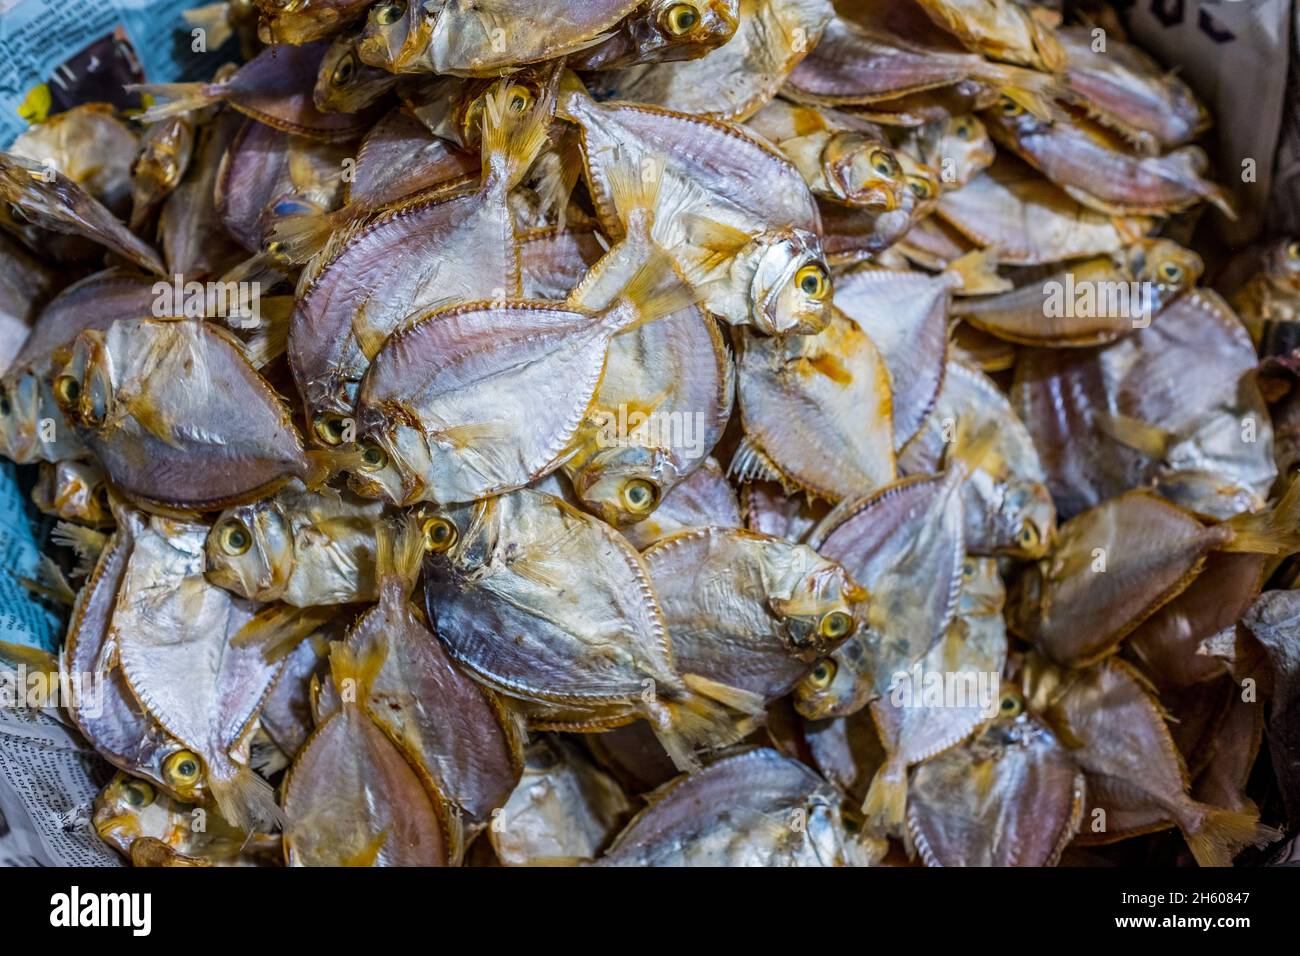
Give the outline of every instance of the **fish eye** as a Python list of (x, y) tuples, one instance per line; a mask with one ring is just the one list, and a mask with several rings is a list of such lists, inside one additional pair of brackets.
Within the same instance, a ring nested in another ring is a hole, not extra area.
[(344, 86), (350, 83), (355, 76), (356, 68), (355, 55), (350, 52), (336, 65), (331, 77), (331, 83), (335, 86)]
[(645, 479), (634, 479), (627, 482), (622, 489), (621, 495), (624, 503), (631, 512), (639, 514), (648, 513), (655, 505), (658, 499), (658, 490), (654, 483)]
[(916, 197), (922, 200), (927, 200), (933, 196), (933, 189), (929, 181), (923, 177), (914, 175), (908, 175), (906, 179), (908, 186)]
[(343, 443), (347, 429), (348, 419), (336, 414), (323, 414), (316, 417), (313, 423), (313, 429), (320, 442), (330, 446), (337, 446)]
[(162, 768), (163, 777), (170, 786), (180, 791), (192, 788), (198, 782), (201, 771), (201, 764), (196, 754), (188, 750), (180, 750), (168, 757), (164, 762)]
[(851, 615), (843, 611), (832, 611), (823, 616), (819, 625), (819, 632), (824, 638), (835, 639), (847, 636), (852, 629), (854, 621)]
[(1001, 717), (1013, 718), (1018, 716), (1022, 713), (1024, 708), (1023, 701), (1017, 694), (1007, 693), (1002, 696), (999, 703), (998, 712)]
[(394, 23), (402, 17), (406, 10), (406, 4), (401, 2), (396, 2), (392, 3), (387, 3), (377, 7), (374, 14), (376, 23), (381, 26), (386, 26)]
[(954, 121), (953, 130), (954, 135), (959, 139), (964, 140), (968, 140), (972, 131), (972, 125), (968, 118), (962, 118)]
[(811, 263), (804, 266), (796, 273), (795, 284), (807, 297), (815, 301), (820, 301), (825, 298), (829, 290), (829, 283), (826, 269), (818, 263)]
[(896, 159), (886, 151), (882, 149), (875, 149), (869, 155), (868, 159), (873, 170), (880, 175), (886, 177), (892, 177), (897, 176), (900, 170)]
[(433, 552), (444, 552), (450, 549), (456, 542), (458, 535), (457, 527), (447, 518), (439, 516), (433, 516), (422, 523), (422, 528), (426, 550)]
[(1300, 241), (1293, 240), (1287, 244), (1285, 251), (1287, 258), (1293, 261), (1300, 261)]
[(75, 406), (81, 396), (81, 384), (75, 376), (65, 374), (56, 378), (53, 388), (55, 398), (59, 405), (66, 409)]
[(665, 16), (665, 25), (668, 32), (675, 36), (682, 36), (693, 30), (700, 22), (700, 14), (694, 5), (687, 3), (677, 3), (668, 9)]
[(1176, 283), (1182, 280), (1184, 273), (1182, 268), (1174, 262), (1167, 261), (1160, 264), (1158, 268), (1158, 274), (1164, 280), (1171, 283)]
[(514, 113), (524, 113), (535, 103), (535, 97), (531, 90), (521, 84), (513, 84), (507, 88), (507, 105), (509, 110)]
[(1017, 542), (1024, 548), (1033, 548), (1038, 546), (1041, 542), (1041, 533), (1035, 524), (1032, 521), (1026, 520), (1021, 524), (1017, 534)]
[(231, 556), (238, 556), (244, 554), (251, 548), (253, 541), (252, 535), (246, 525), (238, 519), (232, 518), (222, 524), (217, 531), (217, 542), (222, 551)]
[(123, 788), (126, 802), (133, 807), (142, 808), (150, 806), (154, 801), (156, 797), (154, 789), (149, 783), (139, 780), (134, 780), (125, 784)]
[(104, 482), (99, 482), (91, 489), (91, 496), (94, 502), (103, 510), (108, 511), (110, 507), (108, 488)]
[(970, 580), (974, 578), (977, 570), (976, 564), (972, 559), (968, 558), (964, 560), (962, 567), (962, 575), (963, 579)]
[(1025, 108), (1009, 97), (1005, 96), (1000, 101), (998, 105), (999, 110), (1004, 116), (1011, 117), (1017, 116), (1025, 112)]
[(814, 689), (823, 690), (832, 683), (837, 672), (837, 665), (831, 659), (823, 659), (817, 663), (808, 678), (808, 682)]
[(382, 470), (390, 462), (387, 453), (376, 442), (368, 441), (363, 443), (361, 448), (362, 470), (372, 472)]

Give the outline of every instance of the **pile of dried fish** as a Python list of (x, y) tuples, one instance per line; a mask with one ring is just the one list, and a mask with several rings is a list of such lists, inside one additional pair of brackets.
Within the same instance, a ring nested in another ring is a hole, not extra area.
[(205, 82), (141, 86), (138, 115), (86, 103), (27, 130), (0, 158), (0, 451), (33, 470), (35, 506), (60, 520), (36, 590), (72, 606), (59, 658), (4, 653), (103, 692), (62, 702), (85, 738), (119, 771), (93, 810), (100, 837), (139, 865), (1037, 865), (1149, 861), (1223, 866), (1300, 820), (1300, 599), (1287, 556), (1300, 550), (1300, 350), (1300, 241), (1280, 242), (1234, 264), (1224, 295), (1198, 285), (1208, 266), (1185, 243), (1202, 213), (1232, 208), (1194, 141), (1210, 123), (1188, 87), (1129, 44), (1105, 10), (1079, 23), (1022, 0), (434, 0), (247, 0), (205, 7), (191, 19), (246, 52)]

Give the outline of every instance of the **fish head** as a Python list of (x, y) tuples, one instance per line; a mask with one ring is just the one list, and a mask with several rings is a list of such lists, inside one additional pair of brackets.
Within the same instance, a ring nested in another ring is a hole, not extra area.
[(790, 547), (774, 548), (765, 553), (765, 559), (775, 566), (766, 569), (775, 583), (769, 589), (768, 607), (782, 621), (789, 645), (801, 657), (811, 662), (822, 658), (868, 626), (868, 593), (856, 584), (839, 563), (822, 557), (804, 544)]
[(739, 0), (652, 0), (632, 27), (639, 58), (644, 62), (690, 59), (695, 58), (726, 43), (734, 36), (739, 24)]
[(903, 170), (907, 187), (907, 202), (900, 203), (899, 210), (907, 211), (913, 221), (919, 219), (937, 203), (941, 189), (941, 180), (938, 172), (929, 166), (921, 163), (905, 153), (899, 151), (897, 155)]
[(1129, 246), (1124, 252), (1129, 273), (1139, 282), (1150, 283), (1160, 292), (1162, 301), (1167, 301), (1176, 295), (1193, 288), (1205, 269), (1203, 260), (1194, 252), (1166, 239), (1141, 239)]
[(1005, 589), (998, 571), (996, 559), (968, 555), (963, 561), (961, 589), (959, 600), (959, 612), (962, 617), (1000, 615), (1005, 602)]
[(33, 499), (39, 508), (62, 519), (93, 527), (107, 527), (114, 523), (106, 482), (101, 471), (92, 463), (80, 461), (61, 461), (54, 463), (43, 463), (41, 480), (33, 490)]
[(313, 92), (313, 99), (317, 108), (323, 112), (355, 112), (363, 109), (388, 90), (394, 83), (393, 75), (385, 70), (363, 64), (357, 52), (357, 43), (355, 37), (346, 36), (335, 39), (323, 57)]
[(841, 644), (833, 653), (818, 661), (796, 686), (793, 693), (793, 701), (796, 711), (806, 719), (815, 720), (855, 713), (868, 703), (874, 691), (868, 676), (868, 664), (869, 644), (860, 636)]
[(1003, 93), (992, 107), (983, 114), (994, 128), (1017, 140), (1041, 133), (1050, 127), (1051, 121), (1037, 116), (1013, 97)]
[(1007, 483), (994, 519), (996, 523), (995, 536), (1004, 552), (1018, 558), (1035, 560), (1044, 556), (1049, 551), (1055, 532), (1055, 505), (1046, 487), (1039, 482), (1013, 481)]
[(39, 456), (38, 430), (43, 408), (49, 408), (52, 400), (48, 385), (43, 385), (42, 377), (29, 369), (15, 375), (6, 375), (0, 382), (0, 454), (20, 464), (35, 461)]
[(1286, 238), (1277, 242), (1267, 254), (1265, 269), (1273, 282), (1300, 292), (1300, 239)]
[(741, 252), (742, 267), (748, 267), (752, 275), (749, 294), (752, 322), (758, 330), (768, 335), (815, 334), (826, 327), (831, 318), (831, 275), (821, 249), (820, 239), (814, 234), (798, 228), (788, 228), (762, 234)]
[(130, 169), (133, 180), (155, 183), (162, 192), (169, 192), (177, 186), (185, 170), (185, 165), (180, 154), (180, 147), (175, 137), (166, 136), (147, 139)]
[(426, 566), (433, 575), (447, 574), (458, 568), (477, 567), (486, 561), (495, 545), (495, 537), (490, 530), (497, 512), (497, 498), (484, 501), (447, 507), (426, 503), (419, 505), (412, 513), (423, 537)]
[(409, 3), (405, 0), (386, 0), (371, 8), (356, 46), (357, 53), (361, 61), (370, 66), (393, 72), (402, 72), (401, 67), (417, 56), (432, 33), (432, 24), (422, 11), (423, 4), (417, 0)]
[(643, 445), (631, 444), (626, 447), (618, 447), (601, 450), (572, 475), (573, 490), (583, 506), (614, 527), (623, 528), (639, 522), (653, 513), (675, 480), (677, 472), (670, 453), (665, 449)]
[(357, 444), (360, 460), (349, 476), (349, 487), (360, 496), (386, 500), (395, 505), (404, 506), (431, 499), (431, 490), (425, 476), (432, 473), (433, 463), (427, 438), (421, 429), (403, 421), (393, 421), (371, 414), (374, 410), (366, 409), (368, 424), (362, 426)]
[(908, 186), (902, 165), (892, 149), (873, 138), (854, 131), (838, 131), (829, 136), (822, 151), (822, 163), (825, 175), (832, 188), (843, 201), (855, 206), (874, 210), (887, 211), (899, 208)]
[(229, 509), (222, 513), (209, 532), (205, 544), (205, 575), (210, 582), (250, 600), (266, 601), (277, 600), (283, 593), (292, 571), (293, 559), (292, 532), (283, 513), (273, 500), (269, 499), (252, 504)]
[(996, 154), (994, 144), (986, 126), (973, 114), (948, 117), (940, 143), (940, 156), (954, 160), (953, 186), (966, 182), (978, 172), (992, 164)]
[(513, 75), (507, 78), (491, 81), (473, 80), (466, 83), (453, 105), (454, 127), (460, 138), (461, 145), (467, 148), (477, 149), (481, 143), (488, 98), (494, 96), (500, 98), (509, 112), (518, 115), (526, 114), (532, 109), (544, 92), (541, 84), (525, 77)]
[(129, 855), (131, 844), (138, 838), (148, 836), (162, 838), (173, 826), (175, 815), (172, 801), (147, 781), (119, 772), (95, 799), (92, 824), (101, 839), (125, 855)]
[(52, 398), (67, 420), (82, 428), (93, 431), (105, 428), (112, 420), (116, 406), (114, 360), (105, 334), (96, 330), (84, 330), (75, 340), (70, 350), (58, 350), (55, 354), (55, 374), (51, 377)]

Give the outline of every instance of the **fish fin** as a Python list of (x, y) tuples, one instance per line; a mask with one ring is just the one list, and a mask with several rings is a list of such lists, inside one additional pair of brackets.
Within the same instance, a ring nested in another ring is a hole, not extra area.
[(907, 790), (906, 766), (891, 761), (880, 767), (873, 778), (862, 806), (862, 812), (869, 825), (883, 833), (900, 833), (905, 818)]
[(305, 474), (300, 476), (309, 490), (316, 490), (323, 486), (330, 478), (342, 472), (359, 470), (365, 462), (364, 453), (357, 447), (306, 450), (305, 454), (308, 466)]
[(1061, 91), (1059, 80), (1051, 75), (1020, 67), (986, 61), (972, 74), (995, 87), (1003, 94), (1039, 119), (1047, 120), (1053, 117), (1052, 101)]
[(389, 580), (395, 582), (405, 598), (409, 598), (417, 582), (424, 556), (424, 543), (423, 534), (416, 519), (408, 514), (396, 527), (387, 521), (380, 521), (376, 528), (376, 550), (377, 560), (376, 575), (382, 589)]
[(700, 768), (700, 761), (696, 754), (697, 749), (716, 750), (738, 742), (754, 729), (753, 718), (736, 718), (721, 704), (691, 692), (681, 701), (665, 702), (670, 718), (665, 727), (652, 720), (653, 731), (678, 770), (688, 772)]
[(770, 481), (780, 483), (787, 494), (793, 493), (795, 488), (759, 446), (748, 436), (743, 436), (729, 464), (728, 475), (740, 482), (759, 481)]
[(281, 244), (276, 253), (292, 262), (297, 263), (305, 262), (328, 246), (331, 237), (339, 226), (349, 222), (355, 211), (346, 206), (333, 212), (304, 203), (304, 210), (277, 217), (268, 237), (269, 242)]
[(441, 429), (431, 433), (431, 437), (441, 444), (448, 444), (456, 448), (461, 449), (484, 443), (497, 442), (510, 438), (514, 433), (509, 427), (500, 422), (477, 422)]
[(170, 447), (180, 449), (184, 446), (174, 437), (172, 424), (164, 413), (143, 394), (133, 394), (124, 398), (123, 405), (134, 420), (148, 433)]
[(712, 270), (736, 255), (751, 242), (751, 236), (742, 230), (724, 223), (696, 214), (687, 214), (681, 218), (685, 228), (688, 242), (702, 251), (696, 254), (701, 270)]
[[(343, 705), (360, 704), (370, 696), (370, 687), (386, 660), (388, 651), (386, 636), (381, 635), (358, 654), (347, 641), (331, 641), (330, 646), (330, 669), (336, 696)], [(350, 685), (354, 692), (351, 696), (345, 691)]]
[[(48, 675), (47, 688), (54, 688), (68, 672), (64, 662), (49, 652), (39, 648), (4, 641), (0, 641), (0, 659), (15, 665), (25, 665), (29, 672), (38, 672)], [(32, 701), (38, 706), (45, 706), (48, 702), (40, 693), (39, 688), (33, 687), (33, 692), (42, 699)]]
[(485, 183), (494, 174), (511, 190), (522, 180), (548, 141), (551, 105), (549, 99), (541, 98), (523, 115), (512, 113), (508, 105), (508, 85), (502, 82), (500, 88), (486, 95), (483, 117), (482, 147), (483, 179)]
[(286, 295), (270, 297), (260, 303), (257, 319), (258, 324), (247, 342), (241, 342), (241, 349), (250, 363), (257, 369), (262, 369), (286, 352), (291, 318), (296, 302), (295, 296)]
[(665, 162), (662, 158), (646, 156), (639, 165), (628, 162), (616, 163), (608, 173), (608, 189), (619, 221), (625, 233), (635, 232), (639, 236), (649, 237), (654, 221), (655, 210), (658, 204)]
[(319, 251), (308, 260), (299, 278), (296, 294), (301, 296), (312, 286), (326, 266), (334, 260), (349, 245), (360, 232), (378, 220), (379, 216), (365, 215), (338, 222)]
[(565, 69), (560, 75), (556, 92), (556, 114), (564, 119), (576, 122), (575, 106), (579, 103), (592, 99), (584, 84), (572, 70)]
[(1096, 416), (1097, 425), (1107, 435), (1119, 443), (1157, 461), (1165, 459), (1170, 449), (1178, 442), (1178, 435), (1137, 418), (1117, 413), (1101, 413)]
[(966, 476), (982, 471), (995, 477), (1001, 477), (1006, 471), (1005, 461), (997, 449), (998, 429), (993, 423), (986, 423), (984, 427), (977, 429), (970, 425), (968, 416), (959, 416), (953, 441), (947, 448), (947, 465), (958, 464), (964, 469)]
[(662, 318), (672, 315), (698, 303), (699, 296), (677, 271), (672, 258), (658, 246), (652, 246), (646, 259), (620, 292), (614, 302), (603, 314), (618, 332), (626, 332)]
[(1205, 815), (1199, 826), (1193, 831), (1183, 831), (1191, 852), (1201, 867), (1227, 867), (1232, 865), (1233, 858), (1247, 846), (1261, 846), (1278, 839), (1283, 835), (1278, 831), (1260, 823), (1257, 813), (1233, 811), (1224, 809), (1211, 809)]
[(142, 122), (151, 123), (176, 115), (204, 109), (224, 99), (227, 94), (227, 85), (218, 83), (193, 82), (192, 83), (127, 84), (124, 88), (127, 93), (134, 92), (159, 100), (149, 107), (137, 118)]
[(1002, 292), (1013, 288), (1013, 283), (997, 274), (998, 261), (996, 248), (975, 249), (949, 263), (944, 271), (953, 275), (961, 282), (959, 292), (966, 295), (978, 295)]
[(766, 708), (762, 697), (758, 694), (715, 681), (702, 675), (688, 673), (682, 675), (683, 682), (692, 691), (742, 713), (755, 717), (762, 718), (766, 716)]
[(207, 783), (222, 815), (229, 823), (245, 833), (269, 832), (285, 823), (285, 817), (277, 803), (273, 787), (247, 767), (235, 766), (235, 773), (231, 776), (224, 776), (208, 770)]
[(1185, 185), (1195, 190), (1197, 194), (1217, 207), (1229, 220), (1236, 221), (1237, 215), (1229, 200), (1226, 192), (1218, 185), (1202, 177), (1208, 165), (1208, 159), (1203, 149), (1194, 145), (1189, 145), (1174, 150), (1164, 156), (1162, 161), (1168, 166), (1178, 166)]
[(281, 660), (294, 650), (301, 641), (315, 632), (335, 615), (337, 608), (329, 605), (305, 608), (282, 604), (277, 604), (260, 610), (233, 635), (230, 642), (232, 647), (262, 645), (262, 657), (269, 662)]
[(64, 521), (58, 521), (51, 533), (51, 541), (58, 545), (70, 548), (77, 556), (82, 565), (89, 567), (98, 557), (109, 540), (108, 534), (89, 528)]
[(40, 555), (34, 578), (21, 578), (20, 582), (29, 591), (47, 599), (65, 605), (72, 605), (76, 599), (76, 594), (60, 567), (47, 555)]
[(1300, 550), (1300, 478), (1296, 478), (1275, 506), (1263, 511), (1236, 515), (1226, 522), (1232, 532), (1232, 538), (1222, 547), (1222, 551), (1270, 554), (1289, 554)]

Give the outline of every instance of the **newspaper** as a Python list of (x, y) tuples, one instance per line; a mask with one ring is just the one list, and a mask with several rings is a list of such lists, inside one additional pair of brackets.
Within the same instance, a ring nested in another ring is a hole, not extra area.
[(1117, 4), (1134, 41), (1167, 67), (1175, 68), (1208, 107), (1216, 122), (1215, 179), (1230, 187), (1240, 217), (1234, 224), (1216, 212), (1225, 241), (1238, 246), (1254, 240), (1263, 229), (1295, 228), (1300, 214), (1300, 128), (1300, 97), (1287, 91), (1296, 84), (1297, 66), (1291, 54), (1293, 10), (1291, 0), (1132, 0)]
[(6, 461), (0, 467), (0, 658), (7, 646), (54, 653), (61, 634), (61, 627), (56, 615), (37, 600), (21, 583), (23, 578), (33, 578), (39, 558), (39, 551), (28, 520), (26, 505), (16, 482), (14, 466)]
[(0, 866), (121, 866), (121, 859), (99, 839), (91, 825), (92, 802), (113, 771), (73, 729), (65, 724), (54, 710), (0, 707)]
[(198, 5), (198, 0), (0, 0), (0, 147), (6, 146), (29, 124), (82, 102), (107, 101), (124, 108), (139, 103), (121, 87), (130, 82), (166, 82), (199, 79), (211, 74), (214, 60), (193, 52), (190, 31), (181, 16), (182, 11)]

